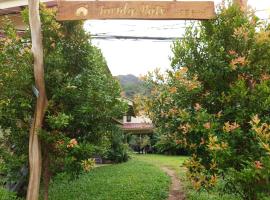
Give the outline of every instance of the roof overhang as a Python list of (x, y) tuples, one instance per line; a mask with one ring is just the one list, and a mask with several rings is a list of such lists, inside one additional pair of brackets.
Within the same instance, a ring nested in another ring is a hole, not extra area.
[(124, 132), (128, 133), (137, 134), (148, 134), (153, 133), (154, 127), (152, 123), (124, 123), (123, 127), (122, 127)]
[[(1, 28), (2, 20), (5, 19), (5, 16), (9, 16), (7, 17), (14, 23), (15, 27), (18, 31), (24, 31), (26, 27), (24, 23), (23, 22), (22, 17), (20, 13), (28, 4), (28, 0), (0, 0), (0, 30)], [(40, 1), (44, 3), (49, 7), (53, 7), (57, 5), (57, 1), (53, 0), (42, 0)]]
[[(20, 8), (22, 6), (27, 6), (28, 4), (28, 0), (0, 0), (0, 10), (4, 9), (16, 11), (16, 9)], [(40, 0), (40, 2), (53, 2), (57, 3), (56, 2), (55, 0)]]

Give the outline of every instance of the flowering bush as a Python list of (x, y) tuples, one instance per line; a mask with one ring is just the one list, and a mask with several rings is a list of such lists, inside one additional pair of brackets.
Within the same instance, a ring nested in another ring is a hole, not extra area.
[(225, 191), (234, 192), (244, 199), (262, 199), (270, 194), (269, 153), (269, 114), (270, 106), (269, 102), (270, 88), (270, 64), (269, 60), (270, 50), (269, 24), (261, 22), (251, 11), (244, 15), (237, 6), (219, 7), (216, 19), (196, 23), (187, 29), (183, 39), (174, 43), (173, 47), (172, 68), (164, 75), (156, 71), (146, 77), (147, 82), (152, 89), (151, 96), (145, 97), (143, 103), (149, 115), (160, 132), (174, 139), (175, 143), (187, 149), (192, 157), (185, 164), (188, 170), (187, 174), (193, 185), (198, 190), (203, 188), (209, 189), (216, 185), (219, 180), (223, 179), (225, 183), (224, 187)]
[[(121, 88), (110, 72), (100, 50), (91, 44), (90, 36), (83, 28), (83, 23), (78, 21), (74, 22), (57, 22), (55, 18), (56, 9), (47, 9), (41, 5), (41, 15), (43, 38), (45, 78), (48, 103), (42, 130), (39, 130), (42, 146), (44, 191), (48, 190), (50, 178), (57, 173), (65, 171), (75, 176), (83, 170), (81, 162), (97, 154), (98, 148), (109, 153), (114, 148), (110, 140), (112, 129), (116, 126), (112, 119), (122, 115), (127, 107), (120, 99)], [(34, 85), (32, 68), (33, 62), (31, 51), (31, 40), (29, 26), (23, 35), (18, 35), (11, 22), (7, 20), (3, 28), (5, 37), (0, 39), (0, 124), (3, 130), (10, 131), (0, 131), (0, 172), (8, 182), (14, 183), (22, 176), (19, 172), (22, 167), (26, 167), (28, 162), (28, 136), (36, 98), (32, 91), (32, 86)], [(28, 25), (28, 13), (26, 9), (22, 15)]]

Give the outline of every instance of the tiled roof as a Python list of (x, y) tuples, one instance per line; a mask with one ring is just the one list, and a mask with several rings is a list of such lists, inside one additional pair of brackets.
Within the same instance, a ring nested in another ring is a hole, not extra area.
[(123, 129), (127, 131), (130, 130), (152, 130), (154, 128), (153, 125), (154, 124), (148, 123), (124, 123), (123, 128)]

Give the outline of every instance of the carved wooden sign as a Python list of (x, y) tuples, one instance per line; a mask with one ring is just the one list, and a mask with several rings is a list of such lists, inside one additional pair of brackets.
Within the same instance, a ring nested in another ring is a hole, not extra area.
[(144, 1), (59, 1), (58, 9), (57, 20), (61, 21), (66, 20), (94, 19), (161, 19), (184, 19), (197, 20), (212, 19), (215, 15), (214, 6), (214, 2), (210, 1)]

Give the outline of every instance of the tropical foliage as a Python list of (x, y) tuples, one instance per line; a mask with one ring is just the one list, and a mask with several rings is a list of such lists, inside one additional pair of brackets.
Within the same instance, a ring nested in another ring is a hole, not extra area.
[[(60, 23), (55, 20), (55, 10), (42, 7), (41, 17), (42, 21), (43, 41), (45, 58), (45, 75), (48, 104), (43, 129), (39, 131), (43, 147), (44, 169), (44, 175), (45, 187), (53, 174), (65, 171), (77, 176), (83, 170), (88, 171), (93, 167), (91, 157), (98, 156), (119, 162), (128, 160), (127, 149), (123, 148), (123, 139), (115, 143), (114, 138), (121, 138), (122, 130), (114, 131), (117, 129), (114, 119), (120, 116), (125, 112), (126, 106), (121, 100), (120, 95), (121, 90), (117, 81), (113, 78), (99, 49), (92, 45), (90, 35), (84, 31), (82, 22), (66, 22)], [(22, 169), (27, 168), (28, 140), (28, 135), (36, 97), (38, 93), (34, 87), (32, 66), (31, 43), (29, 29), (22, 35), (18, 35), (11, 22), (5, 22), (4, 37), (0, 39), (0, 126), (0, 169), (1, 179), (7, 185), (13, 181), (17, 182), (22, 176)], [(27, 11), (23, 11), (23, 15), (26, 22), (28, 22)], [(126, 158), (120, 159), (120, 154)], [(26, 180), (27, 175), (23, 173)]]
[(270, 64), (269, 60), (270, 50), (269, 24), (260, 21), (252, 12), (244, 13), (236, 6), (221, 6), (218, 11), (216, 19), (193, 24), (187, 29), (183, 39), (174, 43), (173, 47), (172, 68), (164, 75), (157, 71), (148, 75), (146, 80), (152, 89), (152, 95), (144, 99), (144, 106), (160, 132), (167, 138), (174, 141), (174, 143), (188, 149), (191, 157), (185, 164), (188, 170), (188, 176), (195, 189), (199, 190), (204, 189), (208, 190), (215, 186), (222, 178), (225, 182), (223, 189), (229, 192), (233, 192), (244, 199), (263, 199), (270, 195), (270, 160), (269, 119)]

